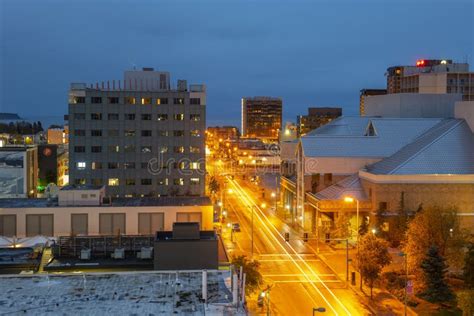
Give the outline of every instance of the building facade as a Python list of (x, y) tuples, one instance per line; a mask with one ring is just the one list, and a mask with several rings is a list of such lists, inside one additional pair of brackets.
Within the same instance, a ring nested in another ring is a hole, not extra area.
[(242, 137), (251, 138), (259, 138), (263, 140), (274, 141), (278, 141), (280, 132), (282, 125), (282, 98), (264, 97), (247, 97), (241, 99), (242, 123), (242, 127), (241, 129)]
[(84, 236), (105, 235), (152, 235), (159, 231), (167, 231), (171, 230), (175, 222), (193, 222), (198, 224), (201, 230), (213, 230), (213, 208), (208, 197), (177, 197), (155, 198), (116, 198), (111, 201), (104, 198), (105, 194), (105, 187), (87, 186), (68, 186), (59, 191), (58, 201), (43, 199), (0, 199), (0, 236), (24, 238), (40, 235), (50, 237), (80, 235)]
[(469, 101), (474, 100), (474, 73), (469, 71), (469, 65), (466, 63), (453, 63), (452, 60), (418, 60), (416, 65), (408, 66), (396, 66), (387, 68), (387, 94), (400, 93), (431, 93), (442, 94), (459, 93), (463, 95), (463, 101)]
[(300, 137), (315, 129), (316, 129), (330, 122), (334, 119), (340, 117), (342, 114), (342, 108), (334, 107), (312, 107), (308, 109), (308, 115), (301, 115), (297, 116), (297, 125), (298, 137)]
[(69, 175), (71, 184), (106, 185), (108, 195), (124, 197), (145, 196), (155, 197), (162, 196), (203, 196), (205, 183), (205, 153), (206, 91), (204, 85), (189, 85), (183, 80), (178, 80), (177, 89), (171, 89), (169, 73), (155, 71), (151, 68), (144, 68), (140, 71), (125, 71), (125, 80), (98, 84), (88, 87), (84, 84), (72, 84), (69, 95), (69, 144), (70, 152)]
[(0, 198), (29, 198), (36, 197), (37, 193), (38, 169), (38, 150), (36, 146), (8, 146), (6, 147), (0, 147)]
[(365, 107), (366, 101), (369, 97), (379, 95), (383, 95), (387, 94), (387, 89), (363, 89), (361, 90), (360, 91), (360, 98), (359, 111), (361, 116), (365, 116)]

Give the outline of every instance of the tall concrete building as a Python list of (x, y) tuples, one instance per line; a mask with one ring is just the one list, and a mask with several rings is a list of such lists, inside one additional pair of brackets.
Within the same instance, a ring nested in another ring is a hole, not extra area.
[(396, 66), (387, 68), (387, 94), (402, 93), (416, 93), (425, 94), (429, 93), (442, 94), (459, 93), (463, 95), (463, 101), (469, 101), (474, 100), (474, 72), (469, 72), (469, 65), (466, 63), (455, 63), (451, 60), (417, 60), (416, 65), (406, 66)]
[(259, 138), (263, 140), (273, 141), (277, 141), (279, 137), (279, 132), (282, 126), (282, 98), (266, 97), (247, 97), (241, 99), (242, 121), (242, 127), (241, 129), (242, 137), (253, 138)]
[(301, 115), (297, 116), (297, 133), (298, 137), (299, 137), (330, 122), (334, 119), (340, 117), (342, 114), (342, 108), (334, 107), (312, 107), (308, 109), (308, 115)]
[(145, 196), (172, 196), (176, 195), (203, 196), (205, 183), (205, 151), (204, 138), (206, 114), (205, 110), (206, 94), (205, 85), (187, 85), (186, 80), (178, 80), (177, 89), (170, 88), (170, 73), (155, 71), (150, 67), (142, 70), (125, 71), (124, 81), (115, 81), (87, 86), (81, 83), (72, 83), (69, 94), (70, 160), (69, 167), (71, 184), (82, 185), (106, 185), (108, 195), (124, 197)]
[(367, 99), (373, 96), (379, 95), (383, 95), (387, 94), (387, 89), (363, 89), (361, 90), (360, 91), (360, 98), (359, 111), (361, 116), (365, 116), (365, 106)]

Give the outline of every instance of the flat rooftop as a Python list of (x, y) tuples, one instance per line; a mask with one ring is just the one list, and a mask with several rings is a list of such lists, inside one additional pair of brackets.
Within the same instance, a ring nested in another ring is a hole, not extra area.
[[(112, 198), (112, 203), (94, 206), (86, 206), (89, 207), (132, 207), (155, 206), (202, 206), (211, 205), (210, 197), (164, 197), (150, 198), (144, 197), (146, 198)], [(58, 206), (57, 200), (50, 200), (42, 198), (33, 199), (23, 198), (13, 198), (9, 199), (0, 199), (0, 208), (34, 208), (59, 207), (63, 208), (76, 207), (87, 207), (82, 205), (70, 206)]]
[(174, 315), (240, 315), (235, 308), (229, 306), (232, 295), (230, 291), (230, 275), (228, 271), (208, 271), (208, 306), (201, 300), (202, 290), (202, 271), (195, 272), (163, 272), (92, 274), (58, 275), (9, 276), (0, 277), (0, 286), (2, 290), (1, 311), (6, 314), (51, 315), (59, 314), (64, 315)]

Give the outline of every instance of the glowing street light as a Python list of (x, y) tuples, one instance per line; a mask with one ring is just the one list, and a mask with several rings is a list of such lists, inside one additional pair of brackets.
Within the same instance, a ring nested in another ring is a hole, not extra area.
[(228, 189), (228, 193), (231, 194), (233, 193), (233, 189), (229, 188), (231, 189)]
[(261, 208), (265, 208), (266, 207), (266, 203), (262, 203), (261, 206)]
[(374, 228), (371, 230), (372, 234), (376, 234), (377, 230)]
[(276, 193), (275, 192), (271, 192), (271, 197), (274, 198), (276, 197)]

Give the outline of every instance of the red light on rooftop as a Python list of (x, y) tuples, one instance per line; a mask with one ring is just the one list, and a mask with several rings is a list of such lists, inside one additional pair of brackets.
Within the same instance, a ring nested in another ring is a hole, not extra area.
[(421, 67), (425, 66), (425, 60), (417, 60), (416, 65), (417, 67)]

